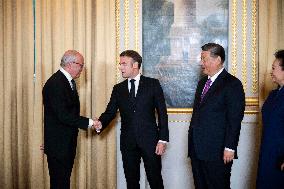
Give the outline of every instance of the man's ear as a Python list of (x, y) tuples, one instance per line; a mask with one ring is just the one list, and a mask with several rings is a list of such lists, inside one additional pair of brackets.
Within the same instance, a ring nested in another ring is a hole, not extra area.
[(64, 68), (64, 69), (69, 71), (71, 68), (71, 64), (73, 63), (67, 63)]
[(216, 59), (217, 62), (221, 64), (222, 64), (222, 61), (220, 56), (219, 55)]
[(133, 68), (137, 68), (138, 70), (138, 62), (134, 62), (133, 64)]

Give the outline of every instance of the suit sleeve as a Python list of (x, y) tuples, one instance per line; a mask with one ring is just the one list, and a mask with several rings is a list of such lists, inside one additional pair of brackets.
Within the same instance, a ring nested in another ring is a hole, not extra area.
[(79, 128), (87, 130), (86, 129), (88, 128), (89, 120), (88, 118), (78, 115), (80, 114), (77, 115), (73, 112), (69, 110), (69, 108), (64, 91), (63, 92), (64, 88), (60, 85), (53, 84), (53, 86), (50, 86), (46, 92), (46, 98), (48, 98), (48, 104), (45, 104), (45, 106), (51, 106), (51, 110), (49, 111), (54, 111), (54, 115), (56, 115), (58, 120), (63, 124), (67, 126)]
[(245, 94), (243, 88), (243, 87), (240, 81), (236, 79), (232, 83), (227, 90), (226, 96), (225, 96), (227, 111), (226, 117), (227, 117), (226, 133), (225, 140), (225, 147), (235, 150), (237, 149), (239, 138), (242, 119), (243, 121), (245, 106)]
[(115, 85), (114, 88), (113, 88), (110, 100), (104, 113), (103, 112), (99, 118), (100, 122), (101, 120), (102, 126), (102, 130), (108, 126), (111, 121), (115, 118), (118, 109), (117, 98), (117, 88)]
[(169, 137), (168, 122), (167, 108), (166, 107), (165, 100), (162, 88), (158, 80), (154, 80), (156, 81), (155, 86), (155, 95), (154, 93), (155, 99), (155, 107), (157, 111), (158, 117), (159, 138), (159, 140), (168, 141), (169, 141)]

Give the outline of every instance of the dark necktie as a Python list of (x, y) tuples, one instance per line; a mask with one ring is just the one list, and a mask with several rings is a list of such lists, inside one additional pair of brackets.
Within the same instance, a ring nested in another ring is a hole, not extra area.
[(201, 103), (205, 95), (208, 91), (210, 87), (211, 81), (212, 83), (211, 79), (208, 79), (205, 84), (201, 97), (201, 101), (200, 101)]
[(72, 90), (74, 91), (78, 90), (76, 88), (76, 84), (74, 80), (73, 79), (71, 80), (72, 86)]
[(135, 83), (134, 85), (135, 80), (133, 79), (130, 80), (131, 86), (130, 91), (129, 96), (130, 94), (130, 101), (133, 105), (134, 104), (135, 98)]

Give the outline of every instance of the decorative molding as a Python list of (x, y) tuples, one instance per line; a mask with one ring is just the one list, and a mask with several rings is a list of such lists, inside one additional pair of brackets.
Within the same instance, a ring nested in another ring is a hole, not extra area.
[(246, 100), (246, 106), (259, 106), (259, 99), (256, 97), (247, 97)]
[(168, 114), (191, 114), (193, 112), (193, 108), (168, 108), (167, 110)]
[[(167, 111), (168, 114), (192, 114), (193, 110), (194, 109), (190, 108), (182, 110), (179, 108), (176, 109), (168, 108)], [(259, 110), (245, 110), (244, 114), (258, 114), (259, 112)]]
[(129, 0), (124, 0), (124, 49), (128, 49), (129, 45)]
[(117, 84), (119, 81), (119, 75), (120, 73), (119, 68), (119, 64), (120, 58), (119, 60), (120, 48), (120, 0), (116, 0), (115, 5), (116, 5), (115, 7), (115, 11), (116, 27), (116, 66), (117, 64), (116, 70), (117, 68), (116, 73)]
[(135, 49), (138, 53), (140, 51), (139, 48), (139, 0), (135, 0), (135, 8), (134, 12), (135, 16)]
[(252, 0), (252, 51), (251, 49), (252, 55), (252, 93), (257, 93), (258, 91), (258, 85), (257, 72), (258, 74), (256, 58), (257, 54), (257, 39), (256, 35), (257, 35), (256, 31), (257, 25), (257, 0)]
[[(192, 114), (193, 110), (193, 108), (168, 108), (167, 110), (168, 114)], [(258, 108), (259, 106), (259, 102), (258, 98), (254, 97), (247, 97), (246, 100), (246, 107), (254, 107)], [(246, 109), (245, 114), (257, 114), (260, 112), (257, 110), (247, 110)]]
[(246, 49), (247, 43), (247, 0), (242, 0), (242, 81), (245, 92), (247, 88), (247, 66), (247, 47)]
[[(170, 120), (167, 122), (172, 123), (190, 123), (191, 122), (191, 118), (190, 120)], [(244, 121), (246, 122), (242, 121), (242, 124), (258, 124), (258, 122), (252, 122)]]
[(172, 123), (189, 123), (192, 121), (188, 120), (170, 120), (167, 122)]
[(231, 71), (232, 75), (236, 76), (237, 74), (237, 45), (236, 41), (237, 37), (237, 0), (233, 0), (232, 3), (232, 26), (231, 24), (232, 30), (232, 52), (231, 50), (232, 56), (231, 60), (232, 65), (232, 69)]
[(257, 110), (247, 110), (243, 113), (246, 114), (258, 114), (260, 112)]

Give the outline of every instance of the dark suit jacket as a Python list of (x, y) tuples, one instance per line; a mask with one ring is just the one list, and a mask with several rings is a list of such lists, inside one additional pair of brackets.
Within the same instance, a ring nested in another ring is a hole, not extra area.
[[(118, 108), (121, 116), (121, 148), (130, 148), (134, 147), (137, 143), (147, 148), (154, 148), (159, 140), (169, 141), (168, 120), (167, 111), (164, 97), (162, 89), (158, 80), (156, 79), (145, 77), (141, 75), (140, 81), (138, 89), (134, 106), (131, 105), (129, 100), (128, 79), (114, 86), (113, 89), (110, 100), (108, 104), (105, 112), (101, 115), (99, 119), (102, 123), (104, 129), (116, 115)], [(158, 124), (156, 123), (155, 110), (157, 111), (158, 119)]]
[[(214, 82), (204, 97), (203, 101), (200, 103), (202, 91), (205, 85), (207, 78), (207, 76), (200, 80), (197, 86), (191, 122), (189, 130), (189, 146), (192, 145), (190, 142), (193, 141), (195, 152), (198, 159), (210, 161), (222, 159), (225, 146), (226, 147), (232, 149), (236, 152), (238, 143), (242, 120), (244, 115), (245, 103), (245, 96), (241, 82), (235, 77), (230, 74), (224, 69)], [(189, 148), (189, 155), (191, 153)]]
[(263, 126), (262, 135), (262, 139), (260, 147), (260, 151), (258, 168), (257, 185), (256, 189), (273, 188), (284, 188), (284, 184), (283, 177), (284, 173), (280, 171), (280, 167), (283, 162), (284, 158), (284, 88), (271, 91), (268, 97), (265, 101), (262, 108), (262, 118)]
[(43, 89), (44, 118), (44, 150), (47, 155), (53, 156), (65, 163), (69, 163), (73, 161), (76, 151), (78, 128), (87, 129), (89, 122), (88, 118), (80, 116), (80, 104), (78, 95), (76, 90), (73, 92), (67, 79), (61, 71), (58, 71), (50, 77), (47, 81)]

